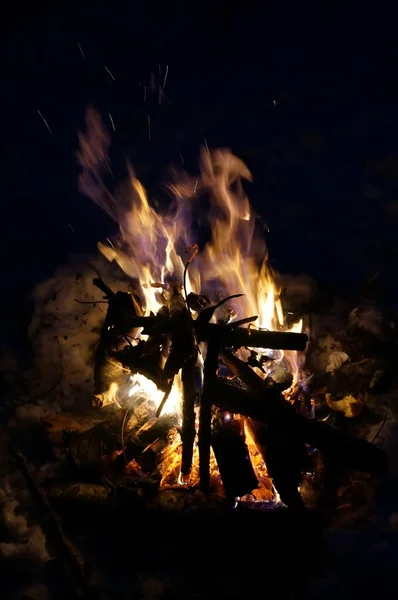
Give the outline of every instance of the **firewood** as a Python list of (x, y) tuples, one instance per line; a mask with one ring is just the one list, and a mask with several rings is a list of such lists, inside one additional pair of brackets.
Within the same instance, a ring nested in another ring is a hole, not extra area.
[(217, 462), (225, 492), (227, 498), (231, 500), (245, 495), (249, 493), (254, 489), (258, 487), (258, 482), (253, 469), (240, 420), (232, 417), (230, 413), (223, 411), (218, 411), (213, 417), (212, 424), (211, 443)]
[(94, 278), (93, 283), (106, 294), (109, 304), (104, 324), (102, 329), (101, 336), (105, 339), (110, 339), (114, 336), (126, 336), (134, 326), (134, 319), (138, 317), (143, 313), (140, 305), (140, 301), (138, 297), (127, 292), (123, 292), (119, 291), (115, 293), (98, 278)]
[(300, 509), (304, 507), (298, 488), (302, 479), (302, 473), (308, 469), (309, 465), (309, 454), (303, 441), (292, 436), (286, 436), (282, 426), (277, 428), (268, 426), (262, 423), (247, 419), (247, 424), (257, 446), (263, 457), (267, 467), (267, 471), (272, 479), (275, 486), (282, 500), (289, 508)]
[(266, 348), (271, 349), (304, 351), (308, 342), (308, 338), (306, 334), (299, 333), (268, 331), (263, 331), (240, 327), (235, 327), (231, 328), (230, 325), (209, 324), (204, 329), (197, 332), (199, 341), (210, 341), (215, 338), (222, 346), (239, 348), (243, 346), (248, 347)]
[(182, 431), (181, 430), (182, 447), (181, 474), (186, 475), (190, 473), (192, 465), (194, 441), (196, 433), (195, 426), (195, 417), (196, 383), (196, 372), (195, 365), (197, 356), (196, 355), (182, 367), (183, 400)]
[(128, 342), (127, 336), (133, 328), (134, 321), (141, 313), (137, 298), (128, 293), (119, 291), (115, 293), (100, 279), (96, 278), (92, 282), (106, 294), (109, 303), (104, 324), (101, 330), (100, 339), (95, 353), (94, 370), (94, 392), (96, 396), (103, 394), (109, 389), (111, 383), (120, 378), (122, 368), (114, 360), (110, 360), (114, 350), (118, 348), (119, 339), (122, 337)]
[(197, 352), (192, 320), (184, 299), (177, 285), (174, 284), (168, 299), (168, 306), (170, 315), (171, 349), (164, 368), (165, 377), (170, 380), (174, 377), (187, 361), (191, 360), (195, 356)]
[(213, 399), (212, 384), (218, 368), (218, 363), (219, 345), (214, 341), (208, 344), (206, 358), (204, 364), (204, 371), (203, 388), (200, 403), (199, 430), (198, 444), (199, 452), (200, 487), (203, 492), (208, 492), (210, 487), (210, 459), (212, 403)]
[[(282, 396), (271, 389), (267, 389), (266, 383), (245, 363), (241, 361), (231, 353), (223, 352), (221, 356), (223, 361), (234, 374), (241, 379), (257, 398), (257, 404), (253, 396), (248, 403), (242, 402), (238, 409), (237, 393), (235, 391), (234, 410), (240, 413), (272, 426), (280, 426), (287, 436), (292, 436), (324, 452), (335, 456), (339, 462), (343, 461), (347, 468), (354, 468), (360, 471), (375, 473), (382, 473), (388, 470), (387, 457), (383, 451), (365, 440), (349, 436), (323, 422), (308, 418), (296, 412), (295, 408), (285, 400)], [(227, 395), (222, 396), (218, 395), (213, 398), (217, 405), (229, 410), (229, 399)], [(221, 384), (217, 382), (219, 389)]]
[[(199, 319), (193, 320), (193, 325), (198, 341), (208, 342), (215, 340), (223, 346), (236, 348), (244, 346), (251, 347), (258, 347), (272, 349), (305, 351), (308, 340), (308, 335), (301, 333), (286, 332), (264, 331), (240, 327), (233, 327), (231, 323), (226, 325), (202, 322)], [(170, 324), (168, 320), (163, 317), (157, 315), (152, 317), (138, 317), (133, 320), (133, 327), (142, 327), (144, 334), (151, 335), (157, 332), (164, 332), (170, 330)]]
[(187, 303), (190, 309), (195, 310), (193, 311), (199, 312), (205, 308), (211, 305), (210, 299), (204, 295), (200, 295), (190, 292), (187, 297)]

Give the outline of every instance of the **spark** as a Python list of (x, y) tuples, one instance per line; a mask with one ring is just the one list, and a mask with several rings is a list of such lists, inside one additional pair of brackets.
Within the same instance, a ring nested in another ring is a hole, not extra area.
[(208, 153), (210, 155), (209, 147), (208, 146), (207, 141), (208, 140), (204, 139), (204, 143)]
[(165, 88), (166, 82), (167, 79), (169, 66), (167, 64), (165, 74), (163, 82), (163, 89)]
[(108, 73), (112, 79), (114, 82), (115, 80), (115, 78), (108, 68), (105, 65), (104, 67), (105, 69)]
[(150, 116), (149, 114), (147, 119), (148, 121), (148, 137), (150, 141), (151, 139), (151, 123)]
[(111, 114), (112, 113), (108, 113), (112, 126), (112, 127), (115, 132), (115, 127), (113, 118)]
[(74, 230), (71, 224), (69, 222), (68, 225), (70, 228), (73, 233), (74, 231)]
[(185, 162), (182, 154), (180, 152), (180, 157), (183, 164), (185, 165)]
[(77, 42), (77, 45), (84, 60), (86, 58), (81, 46), (79, 42)]
[(196, 192), (198, 183), (198, 179), (196, 179), (194, 190), (194, 195)]
[(107, 236), (106, 239), (112, 248), (115, 249), (114, 245), (113, 244), (109, 238)]
[(37, 110), (37, 111), (39, 115), (42, 119), (47, 128), (51, 135), (53, 134), (52, 130), (51, 129), (48, 124), (48, 123), (40, 111), (41, 110)]
[(276, 106), (276, 102), (274, 99), (273, 102), (274, 106)]

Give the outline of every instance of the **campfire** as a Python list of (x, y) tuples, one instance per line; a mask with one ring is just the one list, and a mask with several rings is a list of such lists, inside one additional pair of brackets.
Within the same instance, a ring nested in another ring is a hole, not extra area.
[(96, 507), (107, 520), (132, 511), (163, 515), (163, 511), (220, 515), (280, 515), (315, 507), (327, 515), (335, 515), (342, 505), (356, 519), (370, 504), (380, 475), (387, 469), (385, 453), (378, 446), (390, 425), (377, 393), (395, 367), (395, 341), (384, 328), (381, 313), (368, 304), (343, 305), (338, 297), (334, 306), (317, 299), (309, 278), (288, 279), (271, 268), (265, 241), (266, 230), (247, 199), (242, 181), (252, 179), (246, 165), (228, 150), (201, 150), (198, 175), (192, 176), (173, 170), (165, 187), (169, 198), (149, 201), (143, 186), (129, 167), (127, 180), (110, 192), (106, 183), (111, 170), (108, 154), (110, 139), (96, 111), (87, 110), (87, 131), (79, 136), (80, 190), (114, 219), (118, 233), (99, 244), (96, 256), (75, 258), (34, 291), (35, 309), (29, 332), (35, 367), (22, 375), (16, 371), (11, 386), (19, 390), (9, 425), (20, 469), (43, 501), (65, 516), (84, 515)]
[[(115, 238), (97, 246), (108, 262), (117, 264), (132, 284), (129, 292), (112, 289), (95, 266), (93, 283), (103, 295), (93, 300), (75, 300), (108, 308), (95, 351), (93, 404), (104, 419), (94, 436), (100, 443), (104, 477), (115, 487), (115, 473), (143, 496), (153, 499), (161, 491), (170, 490), (227, 500), (231, 505), (274, 506), (282, 503), (293, 509), (304, 506), (299, 490), (303, 475), (314, 469), (313, 455), (320, 453), (328, 482), (323, 487), (329, 495), (344, 457), (344, 467), (373, 473), (384, 469), (384, 457), (376, 447), (336, 430), (316, 418), (315, 401), (308, 388), (305, 361), (310, 332), (305, 315), (296, 319), (284, 306), (282, 288), (268, 261), (263, 226), (250, 205), (241, 181), (252, 179), (246, 165), (229, 151), (202, 149), (199, 176), (193, 177), (174, 171), (167, 189), (173, 200), (164, 211), (150, 204), (144, 188), (130, 167), (128, 180), (112, 195), (103, 182), (111, 171), (107, 155), (110, 139), (96, 111), (87, 110), (87, 133), (79, 135), (80, 190), (110, 215), (120, 230)], [(87, 450), (87, 434), (80, 434), (73, 458)], [(70, 493), (67, 485), (52, 492), (54, 496)]]

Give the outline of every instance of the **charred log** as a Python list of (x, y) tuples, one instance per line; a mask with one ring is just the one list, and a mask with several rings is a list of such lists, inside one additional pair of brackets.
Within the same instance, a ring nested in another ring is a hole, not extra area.
[(197, 352), (192, 320), (184, 299), (177, 286), (173, 285), (171, 293), (168, 302), (170, 317), (171, 341), (171, 349), (164, 368), (164, 372), (166, 379), (170, 380), (174, 377), (187, 361), (193, 359)]
[(113, 352), (113, 357), (120, 362), (123, 367), (133, 373), (140, 373), (155, 383), (158, 388), (165, 392), (169, 389), (169, 383), (165, 377), (161, 367), (162, 361), (163, 344), (167, 344), (167, 338), (164, 334), (150, 337), (147, 341), (142, 341), (134, 346), (130, 345), (126, 346), (122, 351)]
[(101, 333), (101, 337), (105, 340), (112, 342), (115, 336), (126, 336), (134, 327), (134, 320), (141, 314), (141, 310), (138, 297), (126, 292), (119, 291), (115, 293), (99, 279), (97, 278), (92, 282), (106, 294), (109, 304), (104, 324)]
[(307, 449), (302, 440), (291, 436), (286, 436), (282, 428), (273, 428), (264, 424), (248, 419), (247, 423), (255, 441), (257, 447), (260, 451), (267, 466), (267, 470), (283, 502), (290, 508), (299, 509), (304, 507), (304, 505), (298, 489), (302, 479), (302, 473), (309, 468), (309, 457)]
[[(388, 467), (385, 452), (363, 439), (355, 438), (344, 434), (340, 431), (327, 425), (326, 423), (307, 418), (295, 410), (281, 395), (267, 389), (265, 382), (247, 365), (230, 353), (222, 352), (222, 360), (235, 375), (241, 379), (257, 398), (257, 403), (253, 397), (246, 405), (247, 394), (243, 396), (240, 408), (238, 410), (238, 392), (234, 393), (234, 409), (241, 414), (251, 417), (272, 427), (280, 427), (288, 437), (296, 437), (303, 443), (307, 443), (323, 452), (334, 455), (347, 466), (364, 472), (377, 473), (386, 472)], [(214, 401), (218, 406), (229, 409), (229, 399), (227, 395), (223, 396), (217, 395)]]
[(226, 497), (230, 500), (243, 496), (249, 493), (254, 489), (258, 487), (258, 482), (253, 469), (240, 420), (233, 418), (230, 414), (223, 411), (219, 411), (213, 416), (212, 425), (211, 444), (214, 451), (224, 488)]
[(219, 345), (214, 341), (208, 345), (206, 358), (204, 365), (204, 372), (203, 389), (200, 402), (199, 437), (198, 436), (199, 459), (200, 485), (203, 492), (209, 491), (210, 485), (210, 462), (211, 430), (212, 405), (213, 395), (213, 382), (216, 377), (218, 366)]
[[(291, 350), (304, 351), (308, 340), (308, 336), (302, 333), (284, 332), (264, 331), (228, 325), (209, 323), (198, 319), (192, 323), (198, 340), (199, 341), (207, 342), (216, 341), (222, 346), (238, 348), (243, 346), (285, 350)], [(143, 327), (143, 333), (149, 335), (156, 333), (170, 331), (170, 322), (162, 316), (157, 315), (152, 317), (138, 317), (133, 321), (133, 327)], [(208, 309), (204, 309), (200, 316), (204, 313)]]
[(285, 332), (263, 331), (240, 327), (232, 328), (228, 326), (216, 324), (210, 324), (197, 332), (199, 341), (211, 342), (213, 340), (217, 340), (220, 345), (226, 347), (233, 347), (237, 348), (242, 346), (268, 348), (268, 349), (291, 350), (304, 351), (308, 340), (307, 334)]
[(191, 292), (187, 297), (187, 303), (190, 309), (195, 310), (193, 311), (199, 312), (204, 309), (210, 306), (211, 302), (207, 296), (203, 295), (196, 294)]
[(133, 328), (134, 321), (141, 312), (141, 310), (138, 299), (129, 293), (119, 291), (115, 294), (101, 279), (97, 278), (92, 282), (107, 295), (109, 304), (104, 324), (101, 331), (100, 340), (96, 350), (94, 366), (94, 393), (99, 397), (108, 390), (111, 383), (120, 377), (120, 367), (113, 362), (110, 358), (117, 349), (119, 341), (122, 336), (127, 342), (129, 337), (126, 337)]
[(195, 365), (197, 357), (195, 355), (190, 361), (183, 366), (182, 371), (183, 399), (182, 432), (181, 430), (182, 448), (181, 473), (185, 475), (190, 473), (192, 465), (194, 442), (196, 433), (195, 426), (195, 416), (196, 386), (196, 370)]

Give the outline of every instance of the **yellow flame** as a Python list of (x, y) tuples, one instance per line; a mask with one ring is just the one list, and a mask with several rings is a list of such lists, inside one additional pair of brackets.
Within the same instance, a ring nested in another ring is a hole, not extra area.
[[(153, 402), (158, 409), (165, 393), (158, 389), (155, 383), (143, 375), (138, 373), (131, 376), (128, 394), (129, 399), (129, 403), (133, 406), (138, 399), (144, 398)], [(175, 378), (173, 386), (164, 406), (163, 414), (180, 414), (181, 408), (182, 389), (181, 374), (179, 373)]]

